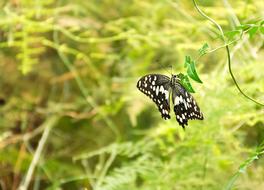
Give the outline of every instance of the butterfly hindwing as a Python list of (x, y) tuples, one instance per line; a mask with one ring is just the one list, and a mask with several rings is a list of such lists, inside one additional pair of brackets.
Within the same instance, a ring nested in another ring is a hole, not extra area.
[(164, 75), (156, 74), (149, 74), (151, 75), (142, 76), (144, 77), (140, 78), (137, 84), (137, 88), (142, 92), (152, 99), (156, 104), (161, 114), (162, 118), (166, 119), (170, 119), (170, 114), (169, 116), (170, 110), (169, 96), (170, 82), (170, 78)]
[(196, 119), (203, 120), (203, 115), (198, 106), (196, 102), (190, 93), (185, 90), (183, 86), (179, 83), (177, 83), (173, 85), (172, 90), (172, 98), (174, 106), (174, 110), (176, 117), (176, 119), (180, 125), (184, 128), (186, 124), (187, 126), (188, 124), (188, 120), (191, 119)]

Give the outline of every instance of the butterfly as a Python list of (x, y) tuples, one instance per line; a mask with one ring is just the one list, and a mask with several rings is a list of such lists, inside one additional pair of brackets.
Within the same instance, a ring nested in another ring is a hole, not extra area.
[(188, 125), (188, 120), (196, 119), (203, 120), (203, 115), (200, 109), (192, 95), (184, 88), (180, 82), (179, 75), (174, 75), (172, 74), (171, 78), (165, 75), (157, 74), (150, 74), (142, 77), (138, 80), (137, 84), (137, 88), (142, 92), (153, 100), (156, 104), (161, 115), (165, 120), (170, 119), (170, 96), (173, 102), (175, 115), (176, 115), (176, 119), (180, 125), (184, 128)]

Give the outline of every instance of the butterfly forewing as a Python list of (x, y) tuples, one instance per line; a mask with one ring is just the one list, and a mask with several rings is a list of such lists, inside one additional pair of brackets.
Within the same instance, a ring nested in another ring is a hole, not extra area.
[(176, 117), (176, 119), (180, 125), (184, 128), (186, 124), (187, 126), (188, 124), (188, 119), (198, 119), (203, 120), (203, 115), (198, 106), (196, 102), (190, 93), (188, 93), (180, 83), (175, 83), (172, 87), (172, 98), (174, 106), (174, 110)]
[(170, 110), (169, 96), (170, 82), (170, 78), (164, 75), (156, 74), (152, 74), (144, 76), (138, 81), (137, 86), (137, 88), (142, 92), (151, 98), (156, 104), (161, 114), (162, 118), (166, 119), (170, 119), (170, 114), (169, 116)]

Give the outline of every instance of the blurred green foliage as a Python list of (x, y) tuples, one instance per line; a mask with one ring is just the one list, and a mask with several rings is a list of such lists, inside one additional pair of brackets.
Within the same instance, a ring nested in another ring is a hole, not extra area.
[[(1, 10), (0, 15), (0, 104), (0, 189), (17, 189), (27, 183), (27, 176), (30, 176), (28, 189), (63, 189), (128, 190), (140, 189), (144, 190), (223, 189), (259, 190), (264, 189), (263, 147), (264, 131), (264, 109), (243, 97), (236, 89), (228, 73), (226, 52), (220, 48), (224, 45), (215, 26), (201, 16), (195, 9), (191, 1), (163, 0), (92, 0), (86, 1), (50, 0), (44, 1), (20, 0), (0, 1)], [(233, 71), (242, 89), (253, 98), (264, 101), (263, 26), (262, 13), (264, 9), (264, 1), (196, 1), (201, 9), (221, 25), (230, 44)], [(170, 65), (173, 73), (185, 73), (184, 62), (186, 55), (190, 55), (196, 62), (196, 67), (203, 84), (194, 83), (195, 97), (205, 117), (205, 121), (191, 121), (184, 132), (173, 117), (170, 121), (163, 121), (154, 104), (136, 89), (136, 82), (143, 74), (160, 73), (170, 75)], [(38, 159), (31, 177), (29, 168), (34, 166), (33, 158)]]

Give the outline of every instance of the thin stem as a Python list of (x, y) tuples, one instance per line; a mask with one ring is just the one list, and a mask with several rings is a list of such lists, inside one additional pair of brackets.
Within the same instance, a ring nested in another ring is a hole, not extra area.
[(198, 6), (195, 0), (193, 0), (194, 5), (198, 12), (204, 17), (209, 20), (214, 24), (215, 24), (219, 31), (220, 31), (222, 40), (224, 41), (226, 50), (227, 51), (228, 61), (228, 66), (229, 72), (234, 83), (237, 88), (242, 95), (246, 98), (250, 100), (259, 105), (264, 106), (264, 104), (259, 102), (256, 100), (250, 97), (246, 94), (244, 92), (240, 87), (237, 82), (235, 77), (232, 71), (231, 63), (231, 59), (230, 52), (228, 44), (226, 44), (226, 42), (225, 38), (224, 33), (220, 25), (214, 20), (208, 16), (203, 12), (202, 11)]
[(45, 145), (50, 132), (50, 131), (55, 124), (58, 120), (58, 117), (56, 116), (54, 117), (53, 117), (47, 121), (46, 121), (45, 125), (45, 129), (41, 138), (38, 144), (38, 146), (35, 153), (28, 170), (26, 176), (25, 175), (25, 180), (21, 183), (18, 189), (21, 190), (27, 190), (31, 180), (33, 174), (36, 167), (38, 163), (43, 150), (44, 146)]
[(228, 66), (229, 72), (233, 80), (233, 81), (235, 84), (240, 93), (246, 97), (248, 99), (256, 103), (257, 104), (262, 105), (260, 106), (264, 106), (264, 104), (261, 103), (250, 97), (246, 94), (244, 92), (240, 87), (237, 82), (234, 75), (233, 74), (231, 64), (231, 59), (230, 54), (229, 47), (230, 46), (226, 45), (226, 49), (228, 56)]
[(198, 56), (195, 60), (196, 61), (198, 60), (205, 55), (209, 53), (212, 53), (222, 48), (226, 48), (225, 47), (233, 44), (241, 40), (244, 34), (245, 33), (249, 31), (250, 29), (249, 27), (249, 29), (242, 31), (239, 38), (232, 41), (228, 43), (225, 43), (224, 45), (217, 47), (216, 48), (206, 52), (207, 53)]
[(89, 162), (88, 160), (82, 160), (81, 162), (85, 170), (86, 175), (89, 180), (89, 184), (91, 185), (92, 189), (95, 189), (95, 178), (92, 173), (92, 171), (90, 167)]
[(215, 24), (219, 31), (220, 31), (222, 40), (225, 42), (224, 35), (224, 33), (220, 25), (214, 20), (208, 16), (204, 13), (202, 11), (198, 6), (195, 0), (193, 0), (194, 5), (198, 12), (204, 17), (209, 20), (214, 24)]
[(100, 188), (101, 185), (103, 181), (108, 170), (115, 159), (117, 154), (117, 153), (116, 149), (114, 149), (111, 154), (109, 158), (106, 162), (103, 169), (101, 170), (99, 178), (97, 180), (96, 187), (99, 188)]

